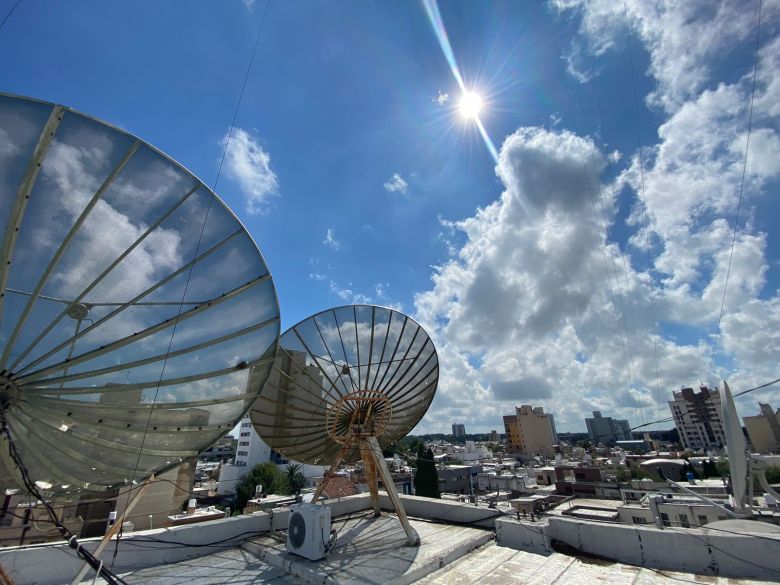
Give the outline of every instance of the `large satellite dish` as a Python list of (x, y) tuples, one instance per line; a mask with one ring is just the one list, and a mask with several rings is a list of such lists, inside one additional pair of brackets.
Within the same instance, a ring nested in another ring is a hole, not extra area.
[[(342, 461), (362, 460), (373, 499), (375, 511), (379, 512), (376, 472), (380, 474), (389, 494), (398, 499), (380, 449), (404, 436), (420, 421), (432, 402), (438, 383), (438, 360), (434, 344), (421, 326), (408, 316), (392, 309), (369, 305), (352, 305), (327, 310), (308, 318), (289, 329), (280, 337), (279, 352), (270, 377), (251, 410), (251, 418), (257, 432), (269, 446), (295, 461), (332, 466), (327, 478)], [(410, 543), (418, 540), (407, 528)], [(406, 529), (405, 517), (402, 507), (399, 512)], [(322, 489), (315, 493), (315, 502)]]
[[(279, 334), (279, 308), (271, 275), (253, 240), (234, 215), (210, 189), (179, 164), (129, 133), (63, 106), (0, 93), (0, 225), (4, 226), (0, 259), (0, 408), (30, 479), (53, 493), (105, 490), (146, 478), (193, 456), (231, 429), (252, 403), (271, 371)], [(19, 482), (18, 470), (8, 456), (8, 445), (0, 445), (0, 486)]]

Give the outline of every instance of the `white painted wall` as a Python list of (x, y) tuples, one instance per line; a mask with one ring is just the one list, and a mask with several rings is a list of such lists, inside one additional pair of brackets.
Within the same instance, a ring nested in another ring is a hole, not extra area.
[[(662, 530), (653, 527), (629, 526), (616, 524), (579, 521), (570, 518), (550, 517), (546, 524), (539, 522), (524, 528), (510, 520), (496, 519), (498, 544), (539, 553), (547, 539), (560, 541), (583, 552), (625, 563), (652, 568), (726, 577), (776, 580), (780, 574), (780, 539), (766, 535), (760, 538), (741, 534), (716, 533), (702, 529), (687, 529), (669, 528)], [(542, 534), (533, 534), (532, 530), (538, 531)]]
[(507, 518), (502, 518), (495, 521), (496, 536), (497, 544), (518, 550), (526, 551), (538, 554), (547, 555), (551, 554), (553, 550), (550, 543), (550, 537), (545, 533), (546, 523), (538, 522), (530, 525), (513, 521)]

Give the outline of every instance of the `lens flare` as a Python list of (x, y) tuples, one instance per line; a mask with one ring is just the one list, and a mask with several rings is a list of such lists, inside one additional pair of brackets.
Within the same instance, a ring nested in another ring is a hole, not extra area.
[(464, 117), (475, 122), (487, 149), (494, 161), (498, 164), (498, 152), (479, 117), (482, 102), (479, 96), (467, 90), (453, 51), (448, 36), (439, 8), (437, 0), (421, 0), (422, 4), (443, 54), (460, 89), (463, 93), (459, 108)]
[(473, 92), (467, 92), (463, 94), (459, 103), (459, 110), (461, 115), (466, 119), (474, 119), (478, 117), (483, 105), (481, 97), (477, 94)]

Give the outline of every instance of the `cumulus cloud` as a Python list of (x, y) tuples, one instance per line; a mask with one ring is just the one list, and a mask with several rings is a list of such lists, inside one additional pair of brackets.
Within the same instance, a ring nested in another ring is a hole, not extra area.
[(338, 250), (341, 246), (340, 242), (336, 239), (335, 234), (335, 228), (327, 228), (326, 235), (322, 243), (334, 250)]
[(384, 183), (384, 187), (388, 192), (395, 193), (406, 194), (408, 188), (408, 184), (399, 173), (394, 173), (390, 179)]
[(278, 194), (279, 186), (277, 176), (271, 168), (270, 156), (262, 147), (256, 138), (247, 131), (237, 127), (225, 134), (221, 141), (223, 148), (227, 143), (227, 149), (225, 157), (225, 170), (228, 177), (237, 182), (246, 199), (245, 210), (251, 214), (259, 214), (266, 211), (270, 199)]
[(573, 40), (571, 52), (567, 57), (571, 73), (582, 82), (589, 81), (593, 76), (591, 56), (598, 57), (613, 49), (628, 50), (626, 32), (633, 36), (634, 51), (638, 51), (641, 45), (649, 52), (651, 61), (649, 72), (657, 83), (657, 88), (647, 96), (648, 103), (673, 111), (705, 86), (718, 57), (731, 50), (735, 44), (748, 38), (755, 33), (756, 10), (747, 9), (743, 3), (724, 0), (713, 2), (706, 0), (694, 0), (687, 2), (629, 2), (624, 5), (606, 0), (570, 0), (555, 3), (562, 12), (577, 9), (581, 12), (580, 34)]
[[(693, 2), (673, 5), (629, 1), (626, 16), (621, 3), (557, 1), (558, 8), (581, 20), (568, 64), (577, 64), (581, 82), (594, 79), (600, 57), (610, 50), (625, 50), (626, 26), (633, 36), (634, 51), (647, 50), (654, 86), (644, 102), (663, 114), (656, 145), (644, 148), (641, 169), (638, 153), (608, 152), (590, 137), (577, 135), (551, 123), (552, 128), (520, 128), (504, 141), (496, 171), (505, 188), (499, 199), (462, 221), (444, 222), (449, 258), (434, 270), (431, 288), (415, 295), (416, 315), (435, 339), (442, 365), (439, 395), (421, 428), (439, 432), (454, 420), (464, 420), (476, 430), (500, 427), (501, 419), (519, 401), (542, 405), (555, 414), (559, 429), (583, 428), (582, 414), (597, 409), (641, 423), (669, 414), (666, 402), (672, 389), (706, 380), (728, 267), (744, 160), (753, 66), (728, 80), (716, 77), (717, 61), (738, 46), (749, 52), (755, 31), (755, 13), (736, 3)], [(780, 295), (767, 290), (767, 235), (754, 229), (751, 217), (753, 205), (780, 176), (780, 138), (777, 131), (780, 61), (777, 38), (769, 38), (762, 43), (748, 165), (719, 344), (722, 359), (716, 361), (712, 381), (727, 375), (735, 388), (743, 389), (776, 377), (775, 357), (780, 350)], [(610, 234), (616, 227), (629, 234), (628, 242), (605, 240), (605, 221)], [(610, 186), (604, 174), (607, 163), (623, 167)], [(625, 220), (617, 213), (619, 197), (627, 202), (631, 212)], [(672, 332), (679, 326), (693, 333), (678, 341)], [(766, 8), (766, 22), (777, 22), (777, 8)], [(763, 398), (757, 391), (750, 402)]]

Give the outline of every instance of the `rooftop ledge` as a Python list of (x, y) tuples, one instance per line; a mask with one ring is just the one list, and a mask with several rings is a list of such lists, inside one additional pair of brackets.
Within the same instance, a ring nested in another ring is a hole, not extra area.
[[(405, 547), (405, 533), (392, 513), (375, 519), (364, 513), (370, 509), (370, 495), (361, 494), (325, 502), (332, 510), (333, 526), (338, 532), (337, 546), (325, 559), (314, 563), (286, 552), (284, 543), (289, 511), (278, 509), (201, 523), (132, 533), (121, 538), (113, 571), (127, 577), (128, 582), (163, 585), (186, 582), (190, 585), (242, 584), (271, 582), (279, 584), (321, 583), (326, 585), (369, 584), (445, 584), (455, 579), (463, 584), (551, 582), (543, 577), (552, 571), (565, 582), (621, 581), (667, 582), (657, 570), (691, 580), (691, 573), (708, 574), (707, 583), (749, 583), (748, 578), (780, 581), (780, 539), (751, 537), (703, 530), (664, 529), (608, 524), (569, 518), (549, 518), (534, 523), (517, 521), (496, 510), (456, 502), (401, 495), (412, 525), (422, 538), (421, 547)], [(56, 585), (70, 582), (83, 564), (64, 543), (9, 548), (0, 551), (0, 563), (16, 584)], [(389, 498), (380, 491), (383, 510), (392, 510)], [(112, 562), (114, 544), (107, 547), (102, 559)], [(584, 553), (584, 557), (561, 553), (566, 546)], [(98, 538), (82, 540), (83, 545), (94, 551)], [(91, 584), (95, 573), (89, 572), (83, 582)], [(740, 563), (732, 557), (745, 558), (749, 563)]]

